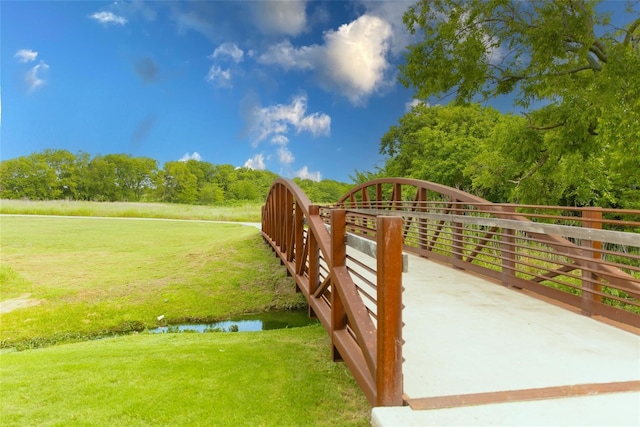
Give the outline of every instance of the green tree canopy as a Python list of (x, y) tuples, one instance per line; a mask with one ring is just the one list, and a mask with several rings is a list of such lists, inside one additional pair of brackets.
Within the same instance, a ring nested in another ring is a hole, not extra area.
[[(403, 18), (408, 30), (421, 38), (418, 42), (409, 46), (405, 64), (400, 67), (400, 80), (405, 86), (414, 88), (419, 99), (452, 96), (455, 105), (507, 95), (513, 96), (515, 106), (521, 108), (524, 121), (517, 126), (519, 153), (518, 164), (504, 179), (519, 187), (515, 194), (532, 196), (532, 188), (549, 180), (539, 176), (557, 168), (571, 174), (580, 167), (592, 168), (606, 175), (597, 178), (592, 175), (586, 180), (593, 188), (575, 189), (573, 203), (603, 203), (603, 199), (593, 200), (598, 193), (609, 203), (618, 203), (621, 196), (639, 188), (640, 142), (640, 17), (635, 4), (628, 4), (625, 24), (614, 26), (598, 2), (578, 0), (541, 1), (493, 0), (422, 0), (408, 10)], [(516, 143), (503, 143), (496, 154), (507, 161)], [(560, 186), (568, 189), (575, 184), (567, 182)], [(557, 195), (567, 196), (567, 192), (552, 190)], [(582, 170), (581, 176), (590, 175)]]
[(496, 124), (502, 118), (499, 112), (489, 108), (482, 108), (478, 105), (458, 106), (436, 106), (432, 107), (422, 104), (416, 106), (401, 118), (398, 126), (393, 126), (381, 139), (381, 152), (391, 156), (385, 165), (385, 173), (390, 176), (402, 176), (436, 182), (455, 188), (471, 191), (472, 180), (466, 170), (474, 158), (479, 154), (485, 140), (489, 138)]

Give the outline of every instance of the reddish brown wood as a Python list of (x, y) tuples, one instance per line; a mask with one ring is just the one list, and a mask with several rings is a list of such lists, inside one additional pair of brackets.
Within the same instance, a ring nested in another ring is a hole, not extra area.
[[(313, 296), (320, 281), (319, 270), (319, 248), (316, 236), (313, 232), (310, 231), (307, 237), (307, 241), (309, 257), (309, 293)], [(309, 216), (317, 216), (319, 212), (319, 208), (317, 205), (309, 206)]]
[(393, 191), (390, 203), (389, 205), (391, 207), (389, 208), (402, 209), (401, 205), (402, 195), (402, 185), (399, 183), (394, 183), (393, 186)]
[[(502, 264), (501, 268), (502, 274), (502, 284), (506, 286), (511, 286), (516, 270), (516, 258), (515, 235), (515, 230), (507, 228), (508, 229), (503, 229), (503, 234), (501, 240), (501, 248)], [(503, 209), (504, 215), (499, 215), (498, 217), (510, 220), (515, 212), (515, 207), (511, 206), (504, 206)]]
[(331, 304), (331, 319), (332, 355), (334, 361), (343, 360), (343, 358), (335, 344), (333, 332), (339, 330), (345, 329), (347, 325), (347, 317), (344, 305), (339, 289), (341, 283), (337, 274), (337, 269), (346, 265), (346, 211), (342, 209), (336, 209), (331, 211), (330, 221), (331, 223), (331, 259), (330, 270), (332, 281)]
[(304, 249), (304, 216), (301, 208), (297, 202), (294, 208), (294, 248), (295, 270), (297, 274), (301, 274), (303, 265), (305, 260), (303, 259)]
[[(452, 266), (459, 268), (464, 268), (462, 263), (463, 257), (464, 243), (463, 224), (459, 222), (453, 222), (451, 226), (452, 228)], [(451, 200), (453, 207), (451, 213), (454, 215), (462, 215), (463, 213), (461, 207), (456, 199)]]
[(398, 217), (377, 217), (377, 310), (377, 364), (376, 377), (378, 406), (399, 406), (403, 405), (402, 358), (402, 219)]
[(427, 410), (480, 405), (499, 403), (561, 398), (625, 392), (635, 392), (640, 391), (640, 381), (628, 381), (626, 382), (599, 383), (562, 386), (506, 391), (445, 396), (411, 399), (407, 399), (409, 406), (415, 410)]
[[(582, 273), (582, 308), (583, 314), (589, 315), (593, 312), (592, 301), (601, 301), (601, 296), (593, 292), (601, 292), (601, 285), (597, 283), (598, 279), (597, 275), (592, 271), (583, 268)], [(602, 229), (602, 210), (599, 208), (585, 208), (582, 212), (583, 221), (581, 226), (596, 229)], [(597, 262), (602, 259), (602, 242), (588, 240), (584, 240), (581, 245), (588, 249), (588, 255)]]
[[(420, 218), (419, 222), (418, 235), (419, 242), (418, 247), (425, 250), (427, 246), (426, 243), (428, 239), (428, 221), (424, 218)], [(421, 212), (426, 212), (427, 192), (426, 188), (418, 187), (418, 200), (420, 203), (418, 211)]]

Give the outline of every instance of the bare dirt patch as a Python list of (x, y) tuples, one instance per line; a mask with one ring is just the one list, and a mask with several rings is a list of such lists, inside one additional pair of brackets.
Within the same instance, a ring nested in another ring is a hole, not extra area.
[(32, 294), (24, 294), (19, 297), (7, 300), (0, 302), (0, 314), (7, 313), (17, 309), (29, 307), (38, 305), (42, 302), (40, 300), (29, 298)]

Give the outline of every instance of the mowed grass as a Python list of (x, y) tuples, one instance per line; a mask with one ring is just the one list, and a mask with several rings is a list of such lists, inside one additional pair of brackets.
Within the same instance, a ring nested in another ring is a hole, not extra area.
[(254, 227), (214, 223), (119, 219), (1, 216), (0, 223), (2, 262), (0, 269), (0, 302), (20, 297), (39, 303), (0, 314), (0, 337), (5, 351), (0, 352), (0, 422), (3, 426), (68, 425), (99, 426), (110, 425), (191, 426), (195, 425), (258, 426), (369, 425), (370, 406), (345, 365), (331, 362), (330, 340), (321, 325), (252, 333), (116, 334), (161, 324), (227, 318), (237, 314), (303, 306), (305, 301)]
[(3, 347), (30, 346), (153, 327), (163, 324), (190, 321), (212, 321), (244, 313), (251, 313), (274, 309), (298, 308), (304, 305), (302, 294), (296, 294), (294, 285), (254, 227), (239, 225), (176, 221), (82, 218), (28, 217), (1, 216), (0, 221), (2, 260), (0, 271), (1, 301), (23, 296), (38, 302), (36, 306), (15, 310), (1, 315), (0, 341)]
[(117, 217), (138, 218), (159, 218), (230, 221), (243, 222), (261, 222), (261, 203), (238, 203), (228, 206), (207, 206), (161, 203), (110, 202), (69, 201), (61, 200), (44, 201), (12, 200), (2, 199), (0, 203), (0, 214), (22, 214), (45, 215)]
[(2, 408), (1, 423), (5, 426), (57, 425), (108, 426), (303, 426), (368, 426), (370, 408), (345, 365), (333, 363), (330, 357), (329, 339), (320, 325), (299, 328), (250, 333), (162, 334), (140, 334), (27, 351), (2, 354), (0, 400)]

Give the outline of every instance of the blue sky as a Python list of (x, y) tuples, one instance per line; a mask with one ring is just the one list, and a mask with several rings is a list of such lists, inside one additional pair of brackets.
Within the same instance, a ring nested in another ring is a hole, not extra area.
[(190, 2), (4, 1), (0, 3), (2, 92), (0, 159), (8, 159), (51, 148), (100, 154), (122, 153), (153, 158), (161, 162), (193, 158), (213, 163), (267, 169), (283, 176), (347, 181), (354, 170), (371, 170), (383, 160), (378, 153), (380, 137), (406, 112), (413, 93), (397, 83), (397, 65), (410, 38), (402, 23), (402, 14), (412, 2), (396, 1), (307, 2), (303, 1), (242, 1)]

